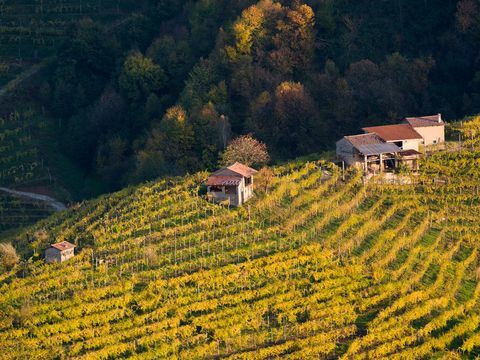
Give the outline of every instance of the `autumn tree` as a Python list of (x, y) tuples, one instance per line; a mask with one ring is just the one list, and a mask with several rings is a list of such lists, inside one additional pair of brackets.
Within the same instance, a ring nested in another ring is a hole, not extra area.
[(0, 243), (0, 269), (5, 270), (9, 270), (15, 266), (20, 261), (20, 257), (17, 254), (16, 249), (10, 244), (12, 243)]
[(255, 189), (265, 193), (268, 193), (271, 188), (272, 188), (272, 184), (275, 177), (275, 175), (273, 171), (270, 167), (262, 167), (258, 172), (255, 177)]
[(273, 42), (277, 49), (270, 54), (273, 68), (285, 74), (297, 71), (303, 72), (311, 66), (315, 49), (314, 13), (311, 7), (305, 4), (294, 2), (293, 8), (287, 8), (285, 18), (277, 23), (277, 30), (276, 34), (273, 38)]
[(238, 161), (248, 166), (265, 164), (270, 160), (269, 155), (265, 144), (255, 139), (250, 135), (243, 135), (233, 140), (227, 147), (227, 148), (221, 157), (221, 165), (228, 165)]

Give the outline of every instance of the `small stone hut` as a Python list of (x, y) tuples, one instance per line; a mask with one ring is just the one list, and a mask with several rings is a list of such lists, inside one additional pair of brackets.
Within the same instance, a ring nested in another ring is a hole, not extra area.
[(63, 262), (73, 257), (74, 255), (74, 251), (75, 245), (72, 244), (66, 241), (63, 241), (52, 245), (46, 249), (45, 254), (45, 261), (48, 263), (59, 262)]
[(208, 197), (215, 202), (219, 202), (228, 201), (230, 205), (239, 206), (249, 200), (253, 195), (253, 175), (257, 173), (257, 171), (243, 164), (237, 162), (232, 165), (220, 169), (210, 175), (206, 182)]

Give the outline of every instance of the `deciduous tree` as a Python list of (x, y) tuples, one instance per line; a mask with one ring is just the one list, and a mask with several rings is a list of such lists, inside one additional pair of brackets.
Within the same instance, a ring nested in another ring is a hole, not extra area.
[(221, 157), (221, 162), (224, 166), (238, 161), (248, 166), (266, 164), (269, 160), (269, 155), (265, 144), (255, 139), (250, 135), (243, 135), (233, 140), (229, 145)]

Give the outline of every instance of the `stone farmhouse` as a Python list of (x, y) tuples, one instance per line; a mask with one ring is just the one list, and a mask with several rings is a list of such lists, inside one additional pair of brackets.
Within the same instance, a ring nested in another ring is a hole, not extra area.
[(48, 248), (46, 249), (45, 254), (45, 260), (47, 263), (62, 262), (66, 261), (74, 256), (74, 250), (75, 246), (69, 242), (64, 241), (57, 243), (53, 244)]
[(217, 203), (227, 201), (230, 205), (239, 206), (249, 200), (253, 195), (253, 175), (257, 173), (257, 171), (243, 164), (237, 162), (232, 165), (220, 169), (210, 175), (206, 181), (207, 191), (207, 195), (210, 200)]
[(362, 170), (365, 175), (374, 174), (381, 172), (394, 172), (401, 167), (407, 168), (413, 171), (418, 171), (420, 155), (420, 146), (427, 146), (444, 142), (445, 138), (444, 132), (445, 126), (440, 114), (431, 116), (406, 118), (401, 124), (367, 127), (363, 128), (364, 134), (349, 136), (345, 136), (336, 143), (337, 158), (349, 166), (354, 166)]

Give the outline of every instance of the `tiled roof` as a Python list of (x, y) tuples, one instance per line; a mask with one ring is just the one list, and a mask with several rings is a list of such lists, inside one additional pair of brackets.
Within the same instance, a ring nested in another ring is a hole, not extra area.
[(62, 251), (75, 248), (75, 245), (72, 244), (66, 241), (61, 241), (63, 242), (55, 243), (50, 246), (60, 251)]
[(207, 180), (206, 185), (209, 186), (227, 186), (231, 185), (234, 186), (239, 185), (242, 179), (242, 177), (236, 176), (219, 176), (211, 175)]
[(389, 125), (370, 127), (368, 127), (361, 129), (368, 133), (375, 133), (381, 138), (386, 141), (396, 141), (416, 139), (422, 139), (422, 136), (414, 130), (412, 126), (408, 124), (399, 124), (395, 125)]
[(362, 134), (349, 136), (345, 136), (345, 139), (349, 141), (354, 147), (357, 147), (363, 145), (379, 144), (384, 143), (384, 141), (374, 133), (369, 133), (367, 134)]
[(419, 117), (408, 117), (404, 120), (413, 127), (421, 127), (440, 126), (444, 126), (445, 124), (441, 117), (441, 113), (436, 115), (427, 116)]
[(364, 134), (349, 136), (345, 136), (345, 139), (351, 143), (361, 154), (366, 155), (375, 155), (387, 153), (396, 153), (402, 150), (397, 146), (395, 144), (387, 143), (383, 140), (375, 133), (368, 133)]
[(222, 185), (239, 185), (243, 177), (249, 177), (258, 172), (257, 171), (249, 167), (238, 162), (237, 162), (229, 166), (222, 168), (214, 172), (207, 180), (206, 185), (210, 186), (213, 185), (221, 186)]
[(235, 162), (235, 163), (227, 167), (228, 169), (233, 171), (244, 176), (248, 177), (258, 172), (256, 170), (245, 165), (241, 163), (237, 162)]
[(244, 176), (234, 171), (229, 169), (228, 167), (224, 167), (212, 173), (211, 176), (228, 176), (237, 177), (241, 177)]

